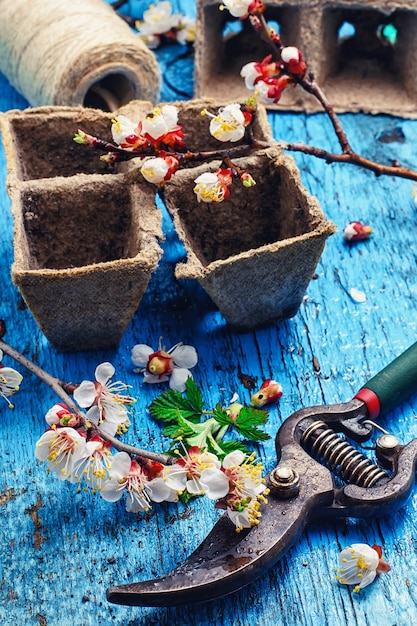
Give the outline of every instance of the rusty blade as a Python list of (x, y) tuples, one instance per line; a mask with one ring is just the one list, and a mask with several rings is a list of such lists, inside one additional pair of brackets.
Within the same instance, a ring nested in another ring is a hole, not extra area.
[(107, 591), (107, 599), (112, 603), (136, 606), (175, 606), (212, 600), (229, 594), (243, 587), (265, 573), (296, 541), (303, 530), (313, 510), (331, 503), (333, 496), (332, 484), (326, 472), (326, 480), (317, 480), (317, 471), (312, 485), (308, 468), (302, 478), (299, 496), (288, 500), (281, 500), (270, 494), (268, 503), (262, 507), (262, 517), (258, 526), (237, 533), (235, 527), (225, 514), (215, 525), (211, 532), (194, 552), (181, 564), (165, 576), (151, 580), (111, 587)]

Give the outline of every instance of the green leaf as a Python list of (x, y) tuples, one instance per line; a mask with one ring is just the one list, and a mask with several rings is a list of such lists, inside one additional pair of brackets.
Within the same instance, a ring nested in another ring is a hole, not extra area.
[(187, 505), (190, 501), (191, 500), (198, 497), (201, 497), (200, 494), (192, 494), (186, 491), (184, 491), (179, 495), (179, 499), (182, 503)]
[(177, 422), (178, 415), (178, 411), (180, 411), (181, 415), (190, 421), (198, 423), (201, 417), (201, 411), (196, 405), (192, 403), (188, 397), (184, 397), (181, 393), (175, 390), (168, 390), (153, 400), (149, 407), (149, 411), (152, 416), (165, 422)]
[(243, 407), (239, 413), (239, 414), (234, 422), (235, 427), (244, 438), (257, 441), (264, 441), (270, 438), (270, 436), (256, 426), (267, 423), (268, 417), (268, 412), (265, 410), (261, 410), (250, 407)]
[(180, 437), (184, 439), (188, 439), (199, 434), (203, 428), (200, 423), (196, 424), (183, 418), (178, 409), (176, 417), (177, 419), (177, 424), (171, 424), (165, 427), (162, 433), (169, 436), (172, 438), (178, 439)]
[(235, 426), (235, 420), (233, 420), (224, 408), (219, 404), (217, 404), (213, 410), (213, 416), (219, 424), (223, 426), (227, 426), (232, 425), (230, 426)]
[(175, 439), (183, 435), (183, 432), (181, 428), (176, 424), (166, 426), (162, 431), (162, 434), (169, 437), (173, 439), (175, 438)]
[(185, 383), (186, 389), (185, 393), (190, 405), (194, 408), (196, 413), (202, 414), (204, 406), (203, 400), (202, 393), (200, 389), (197, 385), (192, 377), (189, 377)]
[(219, 405), (216, 405), (213, 415), (217, 422), (222, 425), (233, 426), (244, 438), (257, 441), (263, 441), (268, 439), (271, 437), (256, 426), (267, 423), (268, 417), (268, 411), (257, 409), (253, 407), (247, 407), (243, 406), (236, 419), (232, 419), (226, 410)]

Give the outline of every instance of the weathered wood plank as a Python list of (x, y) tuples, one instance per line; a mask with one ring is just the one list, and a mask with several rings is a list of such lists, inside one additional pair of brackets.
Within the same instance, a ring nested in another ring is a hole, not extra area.
[[(157, 505), (148, 517), (126, 513), (122, 504), (110, 505), (55, 480), (33, 458), (34, 443), (44, 430), (43, 415), (56, 398), (33, 377), (26, 375), (13, 412), (1, 405), (0, 471), (1, 621), (4, 625), (80, 626), (120, 624), (124, 626), (193, 624), (197, 625), (320, 626), (339, 624), (366, 626), (403, 626), (417, 620), (417, 493), (401, 511), (389, 518), (315, 522), (283, 560), (260, 580), (228, 598), (199, 606), (174, 609), (132, 608), (109, 605), (104, 597), (108, 585), (152, 577), (166, 572), (186, 557), (203, 538), (219, 515), (209, 501), (194, 502), (188, 508), (181, 505)], [(328, 165), (311, 157), (295, 156), (306, 188), (318, 199), (339, 230), (328, 243), (299, 312), (292, 320), (254, 332), (234, 333), (198, 285), (174, 281), (173, 268), (184, 253), (166, 215), (164, 221), (166, 236), (164, 257), (117, 351), (65, 355), (54, 352), (39, 330), (9, 277), (12, 254), (12, 221), (5, 186), (6, 167), (2, 148), (0, 152), (0, 245), (1, 291), (0, 317), (6, 319), (9, 341), (52, 373), (71, 381), (92, 377), (97, 363), (110, 360), (138, 398), (133, 424), (126, 440), (161, 451), (166, 444), (158, 426), (147, 415), (146, 408), (161, 389), (147, 388), (132, 370), (129, 351), (137, 341), (156, 345), (160, 335), (168, 346), (180, 340), (197, 346), (200, 357), (195, 373), (208, 404), (227, 404), (235, 391), (247, 403), (250, 395), (239, 380), (240, 373), (252, 375), (258, 383), (271, 376), (281, 381), (285, 392), (279, 404), (271, 409), (268, 431), (273, 438), (258, 447), (267, 469), (273, 468), (275, 454), (273, 437), (282, 420), (300, 407), (349, 399), (365, 381), (417, 339), (416, 212), (409, 182), (376, 177), (353, 166)], [(343, 122), (354, 148), (373, 159), (396, 159), (412, 167), (417, 162), (416, 121), (344, 114)], [(381, 544), (393, 570), (357, 596), (335, 582), (333, 570), (339, 549), (356, 541)], [(325, 147), (336, 147), (330, 127), (323, 115), (270, 114), (276, 139), (301, 140)], [(417, 435), (417, 400), (416, 396), (386, 419), (404, 443)], [(375, 228), (372, 240), (350, 247), (343, 242), (342, 229), (351, 219), (361, 219)], [(25, 101), (0, 77), (0, 110), (26, 107)], [(380, 143), (379, 134), (398, 126), (404, 131), (405, 143)], [(355, 303), (348, 293), (351, 288), (361, 289), (368, 298), (364, 304)], [(160, 53), (161, 68), (167, 65), (174, 51)], [(175, 99), (169, 86), (161, 95), (164, 100)]]

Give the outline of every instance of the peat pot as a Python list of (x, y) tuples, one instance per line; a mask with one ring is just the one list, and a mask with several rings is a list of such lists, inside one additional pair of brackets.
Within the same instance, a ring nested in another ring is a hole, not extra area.
[(236, 165), (251, 173), (258, 184), (248, 189), (237, 182), (233, 183), (229, 198), (219, 204), (199, 203), (193, 191), (194, 181), (203, 171), (214, 171), (220, 166), (219, 162), (179, 171), (165, 191), (165, 200), (174, 222), (176, 230), (186, 249), (187, 261), (176, 266), (176, 278), (196, 279), (206, 291), (229, 323), (243, 330), (251, 329), (292, 317), (296, 314), (323, 250), (326, 240), (336, 229), (333, 223), (327, 220), (317, 200), (308, 193), (301, 183), (299, 172), (292, 157), (283, 154), (279, 148), (275, 147), (255, 152), (251, 156), (234, 159)]
[[(336, 111), (363, 112), (373, 114), (382, 113), (409, 118), (416, 118), (417, 78), (417, 53), (415, 43), (415, 34), (417, 27), (417, 6), (415, 0), (264, 0), (266, 23), (279, 32), (284, 46), (297, 46), (302, 52), (305, 60)], [(209, 96), (221, 100), (225, 98), (241, 100), (251, 95), (240, 75), (241, 68), (248, 62), (262, 61), (272, 50), (270, 44), (261, 38), (248, 19), (235, 18), (226, 10), (222, 10), (222, 0), (197, 0), (197, 17), (195, 47), (195, 68), (194, 73), (195, 95), (202, 98)], [(316, 112), (323, 110), (320, 102), (300, 87), (286, 90), (278, 104), (267, 104), (270, 109)]]
[[(70, 351), (109, 349), (117, 346), (139, 304), (153, 272), (157, 267), (162, 251), (157, 241), (162, 237), (160, 213), (155, 204), (155, 188), (129, 171), (109, 173), (97, 153), (74, 143), (72, 138), (78, 128), (102, 136), (109, 133), (111, 114), (84, 108), (46, 107), (5, 113), (1, 120), (8, 167), (8, 187), (14, 220), (14, 260), (12, 278), (43, 333), (57, 350)], [(145, 112), (152, 110), (151, 103), (142, 103)], [(140, 102), (136, 112), (139, 118)]]
[[(110, 174), (107, 164), (99, 159), (100, 153), (74, 143), (73, 138), (78, 129), (111, 141), (111, 118), (121, 113), (133, 121), (144, 119), (155, 107), (148, 101), (132, 101), (112, 114), (83, 107), (42, 107), (0, 114), (0, 118), (8, 168), (7, 182), (15, 225), (12, 278), (42, 331), (56, 349), (64, 351), (92, 350), (116, 347), (138, 306), (163, 252), (157, 242), (162, 237), (161, 216), (155, 204), (155, 186), (147, 183), (139, 173), (137, 160), (117, 164)], [(188, 147), (192, 150), (210, 150), (218, 148), (219, 144), (208, 132), (209, 118), (200, 114), (206, 108), (215, 114), (220, 105), (212, 99), (174, 103), (179, 110), (179, 122), (184, 128)], [(263, 141), (273, 141), (265, 109), (260, 106), (254, 126), (254, 138)]]

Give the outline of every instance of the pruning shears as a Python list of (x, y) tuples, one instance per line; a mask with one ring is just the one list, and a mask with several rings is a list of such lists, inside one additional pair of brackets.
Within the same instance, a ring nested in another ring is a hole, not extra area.
[[(266, 479), (270, 490), (267, 504), (262, 507), (262, 517), (259, 525), (236, 533), (234, 524), (224, 514), (197, 549), (181, 564), (165, 576), (151, 580), (111, 587), (107, 591), (107, 599), (112, 603), (136, 606), (174, 606), (208, 601), (230, 594), (260, 577), (279, 560), (300, 537), (307, 523), (325, 516), (338, 517), (366, 517), (389, 514), (403, 505), (410, 494), (413, 486), (417, 456), (417, 438), (406, 445), (400, 445), (398, 438), (378, 426), (374, 420), (387, 413), (417, 391), (417, 343), (415, 343), (362, 387), (352, 400), (344, 403), (303, 408), (283, 421), (276, 438), (277, 464)], [(380, 432), (375, 442), (375, 462), (348, 441), (360, 443), (368, 440), (376, 430)]]

